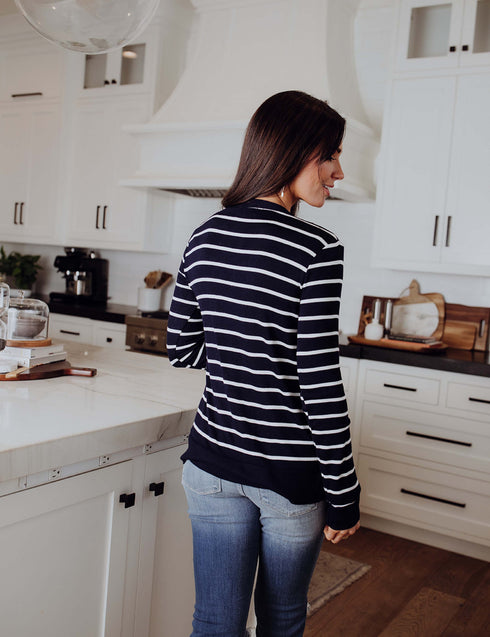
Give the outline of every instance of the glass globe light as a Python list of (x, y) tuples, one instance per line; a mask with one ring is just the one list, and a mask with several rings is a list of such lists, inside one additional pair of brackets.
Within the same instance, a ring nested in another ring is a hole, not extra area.
[(131, 41), (146, 27), (157, 10), (160, 0), (15, 0), (17, 6), (33, 28), (50, 41), (70, 50), (91, 54), (103, 53), (118, 48)]

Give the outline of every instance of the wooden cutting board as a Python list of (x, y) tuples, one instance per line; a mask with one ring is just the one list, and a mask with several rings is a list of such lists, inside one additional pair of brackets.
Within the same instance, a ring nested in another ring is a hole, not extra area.
[(437, 353), (446, 350), (448, 346), (444, 343), (439, 341), (432, 344), (428, 344), (405, 341), (400, 341), (384, 338), (385, 339), (375, 340), (367, 339), (361, 336), (348, 336), (348, 341), (356, 344), (365, 345), (390, 349), (395, 349), (423, 353)]
[(65, 360), (41, 365), (37, 367), (30, 368), (15, 376), (9, 376), (9, 374), (0, 374), (0, 381), (18, 381), (44, 379), (65, 376), (80, 376), (91, 377), (97, 375), (97, 370), (93, 368), (72, 367), (70, 363)]
[(408, 288), (409, 292), (408, 295), (402, 296), (393, 303), (392, 332), (398, 334), (429, 337), (440, 340), (444, 331), (445, 308), (444, 296), (438, 293), (421, 294), (419, 283), (413, 279)]

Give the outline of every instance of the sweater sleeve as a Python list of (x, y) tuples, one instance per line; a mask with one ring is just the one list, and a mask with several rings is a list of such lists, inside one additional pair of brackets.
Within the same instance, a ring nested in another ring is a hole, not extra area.
[(189, 285), (185, 272), (185, 256), (179, 270), (174, 293), (170, 309), (167, 330), (167, 347), (170, 363), (176, 367), (189, 367), (201, 369), (205, 368), (206, 360), (206, 355), (203, 324), (201, 313), (198, 302), (193, 291)]
[(328, 504), (327, 525), (334, 529), (341, 530), (353, 527), (359, 519), (359, 502), (360, 488), (356, 475), (353, 459), (350, 435), (350, 422), (340, 369), (339, 350), (339, 316), (343, 271), (343, 247), (337, 242), (325, 246), (309, 266), (302, 286), (298, 327), (297, 363), (301, 397), (320, 465), (325, 495)]

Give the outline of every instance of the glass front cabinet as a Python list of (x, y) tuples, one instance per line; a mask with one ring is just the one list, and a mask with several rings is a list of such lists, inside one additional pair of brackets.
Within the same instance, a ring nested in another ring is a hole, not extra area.
[(397, 69), (401, 71), (490, 65), (490, 0), (401, 0), (399, 22), (401, 28), (397, 54)]

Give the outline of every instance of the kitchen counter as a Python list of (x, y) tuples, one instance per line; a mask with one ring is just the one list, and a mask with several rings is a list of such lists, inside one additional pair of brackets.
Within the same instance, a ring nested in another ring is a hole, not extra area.
[(450, 348), (442, 352), (432, 353), (421, 353), (348, 343), (347, 337), (341, 337), (340, 354), (346, 357), (379, 361), (403, 365), (481, 376), (490, 377), (490, 357), (489, 352), (469, 351)]
[(69, 361), (73, 366), (96, 367), (97, 375), (93, 377), (64, 377), (42, 380), (0, 382), (0, 483), (46, 470), (122, 451), (163, 439), (185, 435), (189, 432), (204, 384), (204, 371), (172, 368), (167, 358), (86, 345), (65, 343)]

